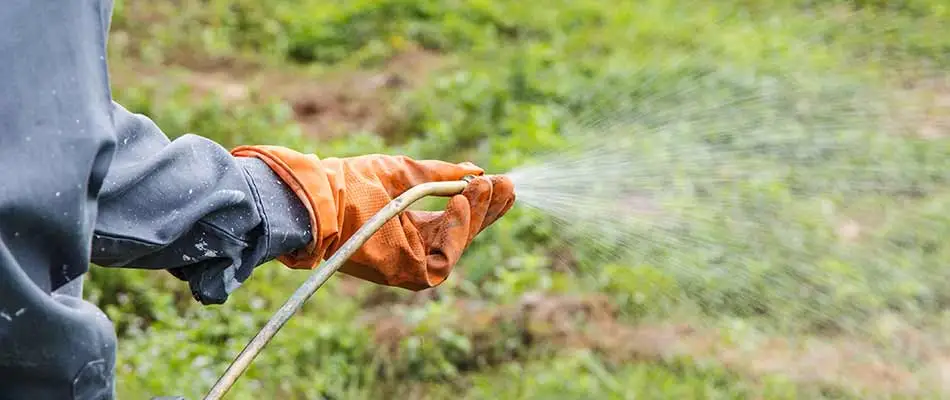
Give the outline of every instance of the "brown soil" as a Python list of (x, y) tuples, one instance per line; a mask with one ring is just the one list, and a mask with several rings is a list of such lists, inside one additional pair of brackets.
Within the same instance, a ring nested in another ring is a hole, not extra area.
[[(499, 349), (499, 344), (517, 338), (519, 348), (582, 348), (595, 350), (613, 363), (644, 362), (661, 362), (684, 358), (700, 365), (710, 363), (752, 378), (778, 374), (800, 384), (843, 390), (868, 396), (912, 396), (946, 390), (943, 383), (950, 379), (950, 356), (936, 347), (920, 345), (932, 341), (921, 332), (908, 328), (894, 334), (895, 340), (902, 340), (901, 348), (918, 348), (917, 354), (912, 355), (919, 367), (883, 356), (882, 349), (860, 337), (804, 338), (765, 337), (737, 342), (721, 331), (695, 324), (653, 324), (631, 325), (620, 322), (608, 298), (604, 295), (558, 296), (533, 294), (525, 296), (518, 304), (500, 306), (468, 300), (458, 300), (451, 321), (438, 321), (468, 336), (473, 345), (473, 358), (485, 362), (499, 362), (514, 358), (518, 355)], [(414, 333), (400, 313), (400, 306), (380, 306), (364, 315), (359, 320), (374, 329), (375, 339), (383, 350), (395, 352), (400, 342)]]
[(895, 79), (897, 83), (898, 89), (894, 91), (887, 122), (895, 132), (924, 139), (938, 139), (950, 136), (950, 76), (942, 74), (935, 76), (931, 73), (908, 70)]
[(129, 63), (112, 63), (112, 85), (117, 88), (145, 84), (173, 87), (183, 85), (198, 100), (216, 97), (227, 104), (280, 101), (289, 105), (305, 133), (324, 139), (361, 131), (369, 131), (388, 137), (399, 134), (406, 121), (405, 113), (393, 106), (393, 98), (401, 92), (408, 90), (424, 81), (432, 72), (444, 66), (444, 61), (438, 55), (421, 50), (411, 50), (395, 56), (377, 69), (318, 75), (292, 70), (275, 70), (236, 59), (198, 59), (176, 60), (176, 64), (165, 67), (158, 67)]
[(391, 106), (392, 97), (397, 93), (420, 83), (432, 71), (440, 66), (440, 59), (433, 54), (421, 51), (414, 51), (394, 57), (382, 69), (374, 71), (362, 71), (338, 75), (316, 82), (288, 87), (283, 99), (291, 103), (296, 116), (306, 132), (322, 137), (331, 137), (348, 132), (369, 131), (388, 137), (398, 134), (401, 126), (406, 122), (403, 113)]

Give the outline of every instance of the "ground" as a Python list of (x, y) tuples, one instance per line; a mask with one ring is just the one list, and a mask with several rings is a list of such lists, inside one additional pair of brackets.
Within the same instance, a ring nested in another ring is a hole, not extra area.
[[(670, 92), (705, 75), (705, 87), (670, 104), (723, 103), (773, 77), (824, 87), (825, 77), (853, 79), (888, 94), (882, 132), (900, 136), (849, 162), (897, 166), (878, 178), (894, 184), (835, 210), (826, 227), (805, 211), (814, 198), (794, 198), (788, 182), (750, 190), (793, 199), (783, 210), (794, 219), (761, 238), (761, 249), (727, 238), (737, 233), (710, 222), (719, 210), (696, 216), (699, 226), (714, 233), (704, 247), (677, 248), (678, 255), (648, 260), (634, 256), (653, 249), (649, 243), (631, 250), (633, 257), (602, 263), (587, 256), (584, 244), (565, 240), (543, 215), (518, 209), (480, 236), (444, 286), (418, 293), (374, 286), (343, 276), (334, 277), (280, 333), (233, 390), (233, 398), (895, 398), (943, 397), (950, 374), (950, 350), (944, 336), (947, 273), (939, 268), (950, 254), (946, 241), (946, 156), (950, 154), (950, 79), (942, 72), (950, 63), (950, 8), (938, 0), (891, 2), (734, 0), (715, 2), (561, 0), (549, 2), (387, 0), (383, 1), (239, 0), (117, 2), (110, 44), (110, 71), (116, 100), (155, 119), (171, 138), (192, 131), (228, 145), (270, 143), (336, 156), (375, 152), (471, 161), (502, 173), (557, 149), (565, 126), (579, 115), (594, 115), (625, 95), (637, 111), (664, 104), (641, 104), (651, 93)], [(121, 339), (119, 393), (126, 398), (181, 394), (197, 399), (305, 275), (269, 262), (223, 306), (203, 307), (191, 301), (185, 284), (161, 272), (93, 268), (88, 293), (116, 321)], [(739, 263), (726, 278), (706, 274), (714, 246), (724, 246), (733, 261), (755, 259), (756, 265)], [(807, 257), (790, 254), (783, 245), (801, 237), (814, 250)], [(828, 249), (845, 252), (837, 257), (825, 256)], [(779, 172), (781, 162), (763, 165)]]

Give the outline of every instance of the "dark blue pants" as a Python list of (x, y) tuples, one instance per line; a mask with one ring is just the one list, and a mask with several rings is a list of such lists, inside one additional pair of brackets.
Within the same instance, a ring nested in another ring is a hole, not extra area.
[(0, 399), (108, 399), (113, 398), (116, 342), (113, 325), (99, 309), (81, 298), (81, 279), (91, 262), (104, 266), (165, 269), (188, 283), (197, 301), (206, 304), (220, 304), (261, 264), (310, 241), (306, 210), (265, 165), (256, 160), (231, 157), (223, 147), (200, 136), (185, 135), (171, 142), (147, 117), (131, 113), (111, 100), (105, 50), (112, 7), (111, 0), (5, 0), (0, 7)]

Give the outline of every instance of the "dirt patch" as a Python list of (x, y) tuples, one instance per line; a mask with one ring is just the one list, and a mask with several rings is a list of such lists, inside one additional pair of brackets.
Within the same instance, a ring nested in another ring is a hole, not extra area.
[(861, 224), (852, 219), (848, 219), (837, 225), (836, 233), (841, 240), (845, 242), (855, 242), (862, 234), (863, 230)]
[(114, 62), (110, 64), (110, 79), (114, 91), (121, 91), (128, 87), (159, 87), (165, 89), (180, 89), (186, 91), (193, 101), (206, 101), (214, 96), (228, 104), (251, 101), (251, 89), (255, 86), (247, 81), (251, 79), (257, 74), (250, 66), (231, 67), (232, 63), (222, 61), (219, 69), (209, 68), (205, 70), (184, 68), (180, 66), (157, 66), (132, 62)]
[(924, 75), (918, 72), (904, 72), (903, 76), (896, 78), (899, 88), (894, 91), (893, 98), (889, 99), (887, 121), (893, 132), (924, 139), (937, 139), (950, 137), (950, 76), (941, 76), (935, 77)]
[(364, 131), (371, 131), (387, 137), (398, 135), (401, 128), (406, 122), (404, 113), (390, 105), (393, 96), (422, 82), (430, 73), (441, 65), (440, 59), (434, 54), (422, 51), (414, 51), (398, 55), (387, 62), (384, 67), (376, 71), (359, 71), (335, 75), (314, 83), (302, 85), (289, 91), (283, 98), (291, 103), (297, 119), (308, 133), (321, 137), (333, 137), (347, 132)]
[(305, 133), (323, 139), (360, 131), (369, 131), (388, 137), (399, 135), (407, 122), (405, 113), (392, 105), (395, 96), (421, 83), (434, 71), (444, 66), (443, 59), (436, 54), (420, 50), (411, 50), (394, 56), (378, 69), (349, 71), (318, 75), (296, 70), (275, 70), (241, 60), (224, 58), (208, 59), (189, 59), (187, 63), (164, 67), (145, 66), (132, 63), (119, 63), (112, 66), (113, 86), (119, 88), (143, 83), (168, 87), (183, 86), (197, 102), (215, 97), (227, 104), (280, 101), (289, 105)]
[[(605, 295), (573, 296), (553, 296), (533, 294), (512, 305), (500, 306), (469, 300), (458, 300), (451, 308), (454, 312), (447, 320), (438, 323), (466, 336), (472, 344), (472, 360), (460, 362), (471, 368), (472, 364), (502, 362), (518, 357), (519, 350), (543, 347), (558, 348), (585, 348), (597, 351), (610, 361), (619, 364), (639, 361), (660, 362), (684, 358), (698, 365), (718, 365), (755, 379), (777, 374), (800, 384), (843, 390), (868, 396), (913, 396), (942, 390), (950, 375), (950, 356), (943, 356), (939, 349), (929, 348), (914, 357), (918, 368), (882, 356), (880, 348), (862, 338), (850, 337), (806, 338), (759, 337), (733, 339), (728, 333), (694, 324), (629, 325), (618, 321), (617, 314)], [(419, 332), (394, 307), (381, 307), (362, 316), (359, 321), (374, 329), (376, 341), (384, 351), (395, 352), (404, 339)], [(909, 343), (927, 343), (927, 339), (911, 336), (923, 333), (904, 330), (893, 336)]]

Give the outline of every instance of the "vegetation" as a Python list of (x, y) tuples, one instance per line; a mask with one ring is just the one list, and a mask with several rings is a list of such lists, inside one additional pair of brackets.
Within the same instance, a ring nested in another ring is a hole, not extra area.
[[(230, 146), (252, 143), (285, 145), (327, 157), (376, 152), (474, 162), (493, 172), (505, 172), (564, 145), (564, 128), (579, 116), (597, 114), (621, 101), (644, 113), (651, 105), (637, 103), (651, 92), (667, 92), (706, 76), (699, 97), (714, 104), (755, 89), (770, 77), (823, 87), (829, 76), (873, 82), (883, 88), (895, 81), (931, 97), (950, 96), (946, 76), (928, 77), (918, 72), (950, 67), (950, 7), (942, 0), (727, 0), (686, 3), (669, 0), (554, 0), (535, 3), (509, 0), (285, 0), (117, 1), (112, 25), (110, 65), (116, 101), (153, 118), (171, 137), (191, 131)], [(232, 390), (230, 398), (819, 398), (933, 396), (942, 389), (923, 379), (932, 363), (940, 373), (944, 343), (923, 334), (946, 324), (948, 243), (946, 175), (913, 167), (925, 162), (946, 166), (950, 149), (937, 132), (892, 139), (886, 153), (874, 153), (854, 163), (890, 162), (908, 166), (907, 173), (885, 177), (908, 185), (857, 204), (848, 212), (882, 211), (872, 239), (849, 245), (852, 257), (801, 260), (786, 253), (733, 243), (722, 244), (735, 262), (756, 258), (740, 276), (695, 275), (665, 267), (664, 261), (706, 265), (713, 249), (682, 249), (677, 259), (623, 259), (604, 265), (588, 255), (584, 243), (566, 243), (546, 217), (518, 208), (479, 237), (447, 284), (420, 294), (375, 286), (335, 276), (280, 333)], [(203, 307), (192, 301), (185, 284), (162, 272), (94, 268), (86, 292), (115, 320), (120, 336), (119, 396), (129, 398), (176, 394), (198, 399), (257, 330), (306, 276), (273, 263), (261, 266), (250, 281), (223, 306)], [(921, 373), (859, 357), (882, 343), (908, 340), (920, 350)], [(804, 237), (803, 246), (824, 246), (834, 234), (802, 212), (796, 224), (774, 230), (768, 239), (775, 243)], [(778, 202), (794, 196), (794, 186), (746, 188)], [(807, 281), (810, 268), (821, 268), (834, 282)], [(702, 225), (713, 238), (729, 236), (728, 226)], [(875, 335), (853, 339), (854, 327), (871, 328)], [(894, 256), (876, 260), (867, 257), (886, 247)], [(879, 270), (901, 271), (880, 280)]]

